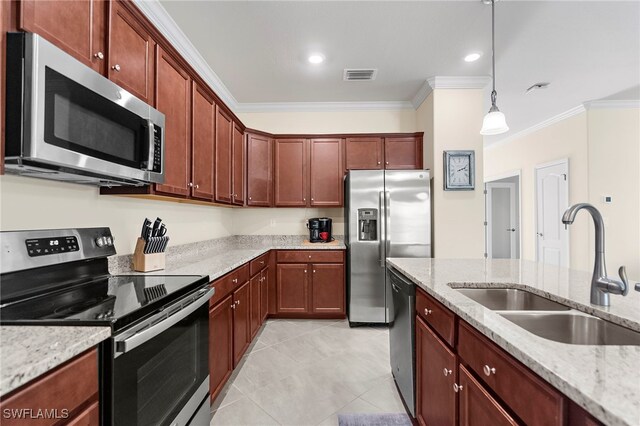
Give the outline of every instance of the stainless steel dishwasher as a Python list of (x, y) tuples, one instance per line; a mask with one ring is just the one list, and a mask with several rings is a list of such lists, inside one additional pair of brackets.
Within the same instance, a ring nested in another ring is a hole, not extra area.
[(392, 315), (390, 323), (390, 358), (393, 377), (399, 389), (405, 404), (414, 418), (415, 416), (415, 284), (410, 281), (399, 272), (392, 268), (388, 268), (387, 271), (390, 279), (392, 291)]

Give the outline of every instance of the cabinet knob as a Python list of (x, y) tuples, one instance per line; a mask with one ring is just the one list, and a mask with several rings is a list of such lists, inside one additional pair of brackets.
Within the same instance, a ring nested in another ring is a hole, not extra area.
[(115, 72), (120, 72), (121, 68), (119, 64), (114, 64), (116, 65), (112, 66), (112, 70), (117, 71)]
[(388, 160), (386, 163), (385, 161), (385, 165), (389, 165), (389, 164)]
[(239, 305), (240, 305), (240, 301), (239, 299), (236, 303)]
[(455, 383), (454, 382), (453, 387), (454, 392), (458, 393), (458, 392), (463, 390), (463, 386), (461, 385), (459, 385)]
[(303, 197), (303, 201), (306, 201), (306, 198)]
[(446, 368), (445, 367), (443, 371), (444, 375), (444, 376), (448, 376), (448, 375), (452, 374), (452, 370)]
[(313, 256), (309, 255), (308, 258), (311, 259), (311, 257)]
[(380, 165), (382, 163), (379, 161), (378, 160), (377, 165)]
[(189, 182), (188, 185), (188, 187), (192, 187), (195, 185), (191, 182)]
[(250, 200), (252, 200), (252, 197), (250, 196), (247, 198)]
[(265, 262), (263, 260), (259, 262), (261, 263), (259, 264), (264, 265)]
[(484, 365), (483, 370), (484, 374), (487, 376), (491, 376), (491, 375), (496, 373), (496, 369), (493, 367), (488, 366), (490, 365)]
[(236, 307), (235, 303), (234, 302), (231, 306), (231, 309), (235, 309)]
[(305, 275), (307, 272), (307, 270), (304, 270)]
[(431, 314), (432, 312), (432, 310), (430, 310), (427, 308), (424, 309), (424, 314), (427, 315)]
[(104, 55), (103, 52), (98, 52), (94, 54), (94, 57), (100, 60), (103, 60), (104, 59)]
[(238, 279), (236, 278), (235, 278), (231, 281), (234, 283), (238, 283)]
[(316, 270), (313, 270), (313, 273), (316, 273)]

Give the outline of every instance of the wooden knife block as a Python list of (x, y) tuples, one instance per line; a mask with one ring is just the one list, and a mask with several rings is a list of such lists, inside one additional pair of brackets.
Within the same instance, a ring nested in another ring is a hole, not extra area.
[(145, 240), (138, 237), (133, 256), (133, 270), (140, 272), (148, 272), (162, 270), (165, 268), (165, 252), (144, 254)]

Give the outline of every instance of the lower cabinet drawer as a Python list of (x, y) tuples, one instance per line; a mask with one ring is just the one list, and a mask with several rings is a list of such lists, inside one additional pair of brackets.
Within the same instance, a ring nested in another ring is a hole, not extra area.
[(416, 313), (422, 318), (453, 348), (455, 341), (455, 314), (433, 298), (425, 293), (421, 290), (416, 290)]
[[(98, 357), (96, 349), (92, 349), (26, 385), (0, 401), (0, 413), (5, 413), (5, 410), (23, 410), (30, 409), (34, 415), (40, 410), (55, 411), (60, 416), (68, 415), (79, 409), (87, 401), (96, 400), (98, 395)], [(51, 425), (60, 422), (60, 418), (43, 419), (39, 418), (28, 421), (16, 418), (2, 418), (2, 426), (21, 425)]]
[(252, 277), (258, 273), (264, 268), (268, 265), (268, 259), (269, 253), (265, 253), (250, 262), (250, 276)]
[(458, 353), (462, 361), (484, 381), (506, 404), (521, 420), (530, 425), (562, 425), (566, 416), (567, 404), (566, 398), (554, 388), (534, 374), (484, 337), (463, 321), (459, 321), (458, 332)]
[(212, 307), (243, 284), (249, 280), (249, 265), (248, 263), (217, 279), (210, 284), (211, 287), (215, 288), (215, 294), (211, 297), (209, 306)]
[(344, 260), (344, 250), (339, 250), (281, 250), (277, 252), (277, 263), (342, 263)]
[(507, 412), (467, 370), (461, 364), (459, 367), (459, 387), (457, 392), (459, 393), (459, 426), (481, 425), (502, 426), (515, 426), (519, 423), (514, 419)]

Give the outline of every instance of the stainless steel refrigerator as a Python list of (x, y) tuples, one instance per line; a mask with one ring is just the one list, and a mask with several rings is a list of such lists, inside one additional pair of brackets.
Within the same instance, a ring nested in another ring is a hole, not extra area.
[(347, 284), (348, 316), (350, 324), (369, 323), (388, 323), (393, 320), (391, 292), (391, 284), (386, 272), (385, 258), (390, 257), (431, 257), (431, 209), (430, 172), (425, 170), (390, 171), (378, 170), (356, 170), (349, 172), (345, 179), (345, 230), (347, 250)]

